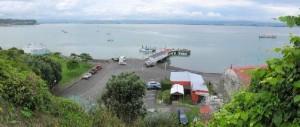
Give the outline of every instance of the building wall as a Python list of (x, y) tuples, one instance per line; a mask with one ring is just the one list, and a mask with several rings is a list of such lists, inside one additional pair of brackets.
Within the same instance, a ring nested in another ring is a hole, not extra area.
[(230, 96), (240, 89), (243, 86), (242, 83), (236, 73), (231, 69), (227, 69), (224, 74), (223, 79), (223, 83), (225, 92)]

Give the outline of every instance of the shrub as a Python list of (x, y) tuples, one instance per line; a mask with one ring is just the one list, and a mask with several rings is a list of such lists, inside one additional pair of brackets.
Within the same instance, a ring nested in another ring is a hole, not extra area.
[(151, 113), (146, 115), (142, 122), (142, 123), (143, 124), (138, 126), (149, 127), (178, 127), (179, 125), (178, 121), (177, 116), (176, 114), (162, 113)]
[(19, 72), (14, 68), (6, 64), (9, 62), (5, 62), (1, 60), (0, 61), (0, 90), (4, 92), (1, 92), (0, 95), (2, 98), (11, 102), (16, 106), (26, 107), (30, 109), (39, 109), (44, 108), (43, 106), (47, 105), (49, 102), (49, 92), (46, 86), (46, 85), (39, 77), (34, 74), (30, 72)]
[(165, 90), (170, 90), (172, 86), (172, 82), (168, 79), (163, 79), (165, 80), (161, 80), (160, 84), (161, 82), (161, 86), (162, 88), (160, 89), (164, 91)]
[(76, 60), (69, 60), (67, 63), (67, 68), (70, 70), (76, 69), (76, 68), (80, 67), (79, 62)]
[(171, 104), (171, 97), (170, 90), (164, 90), (166, 91), (162, 91), (161, 94), (161, 98), (163, 102), (167, 104)]
[(59, 82), (62, 78), (62, 69), (61, 64), (50, 58), (52, 57), (49, 56), (38, 56), (30, 57), (30, 55), (26, 61), (26, 62), (31, 69), (38, 75), (41, 76), (42, 79), (46, 81), (49, 87), (50, 88), (51, 88)]
[(52, 115), (53, 115), (58, 118), (59, 118), (58, 121), (61, 126), (66, 127), (91, 127), (92, 123), (91, 117), (88, 115), (80, 105), (70, 100), (57, 97), (52, 97), (52, 103), (50, 111)]
[(113, 113), (106, 109), (101, 107), (97, 107), (95, 110), (90, 113), (92, 115), (93, 119), (93, 127), (125, 127), (125, 125), (119, 118), (114, 115), (113, 114)]
[(78, 56), (80, 57), (82, 61), (88, 61), (93, 60), (93, 59), (90, 54), (84, 53), (82, 53)]
[(133, 73), (121, 73), (120, 75), (116, 76), (112, 76), (112, 77), (107, 83), (106, 87), (106, 91), (103, 95), (102, 98), (103, 102), (108, 109), (115, 114), (118, 118), (122, 119), (125, 123), (130, 123), (136, 120), (139, 116), (143, 116), (145, 113), (145, 109), (143, 106), (143, 97), (145, 94), (145, 86), (143, 81), (138, 76)]

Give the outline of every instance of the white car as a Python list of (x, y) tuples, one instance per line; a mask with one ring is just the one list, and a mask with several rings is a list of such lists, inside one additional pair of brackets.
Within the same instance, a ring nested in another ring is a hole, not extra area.
[(126, 57), (124, 56), (120, 56), (119, 59), (119, 65), (125, 65), (128, 64), (124, 61), (126, 61)]
[(91, 73), (87, 73), (83, 75), (82, 79), (88, 80), (88, 79), (92, 77), (92, 74)]
[(149, 81), (148, 83), (147, 81), (146, 87), (148, 90), (155, 89), (161, 89), (161, 84), (159, 82), (153, 81)]

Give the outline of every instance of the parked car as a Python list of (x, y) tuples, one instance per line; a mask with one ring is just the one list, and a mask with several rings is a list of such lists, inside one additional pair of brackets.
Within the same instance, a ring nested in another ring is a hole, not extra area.
[(124, 61), (126, 61), (126, 57), (124, 56), (120, 56), (119, 61), (119, 65), (125, 65), (128, 64)]
[(100, 65), (96, 65), (95, 69), (98, 71), (102, 69), (102, 66)]
[(179, 123), (183, 125), (187, 125), (188, 123), (188, 119), (183, 110), (182, 109), (178, 109), (178, 115)]
[(95, 68), (93, 69), (88, 73), (94, 74), (93, 75), (97, 73), (99, 71)]
[(118, 62), (119, 60), (119, 58), (112, 58), (113, 61)]
[(91, 73), (87, 73), (83, 75), (82, 78), (83, 79), (87, 80), (92, 77), (92, 74)]
[(148, 83), (147, 81), (146, 88), (149, 89), (161, 89), (161, 84), (159, 82), (153, 81), (149, 81)]

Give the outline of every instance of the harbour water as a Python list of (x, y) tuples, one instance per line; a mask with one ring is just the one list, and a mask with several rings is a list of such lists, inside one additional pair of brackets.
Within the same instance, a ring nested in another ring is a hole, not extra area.
[[(279, 57), (279, 55), (274, 53), (272, 49), (288, 44), (290, 33), (292, 33), (300, 35), (300, 28), (276, 27), (235, 26), (190, 25), (142, 24), (42, 24), (31, 26), (20, 26), (0, 27), (0, 46), (4, 48), (15, 47), (22, 48), (31, 43), (43, 43), (52, 51), (62, 52), (65, 56), (71, 53), (80, 53), (84, 52), (89, 53), (95, 58), (100, 59), (108, 59), (123, 55), (132, 58), (144, 58), (147, 56), (138, 51), (144, 45), (159, 48), (186, 48), (192, 50), (190, 57), (171, 57), (171, 65), (204, 72), (222, 72), (232, 64), (236, 66), (249, 65), (256, 65), (263, 64), (265, 60), (271, 57)], [(268, 38), (260, 39), (259, 34), (270, 34), (278, 36), (274, 39)]]

